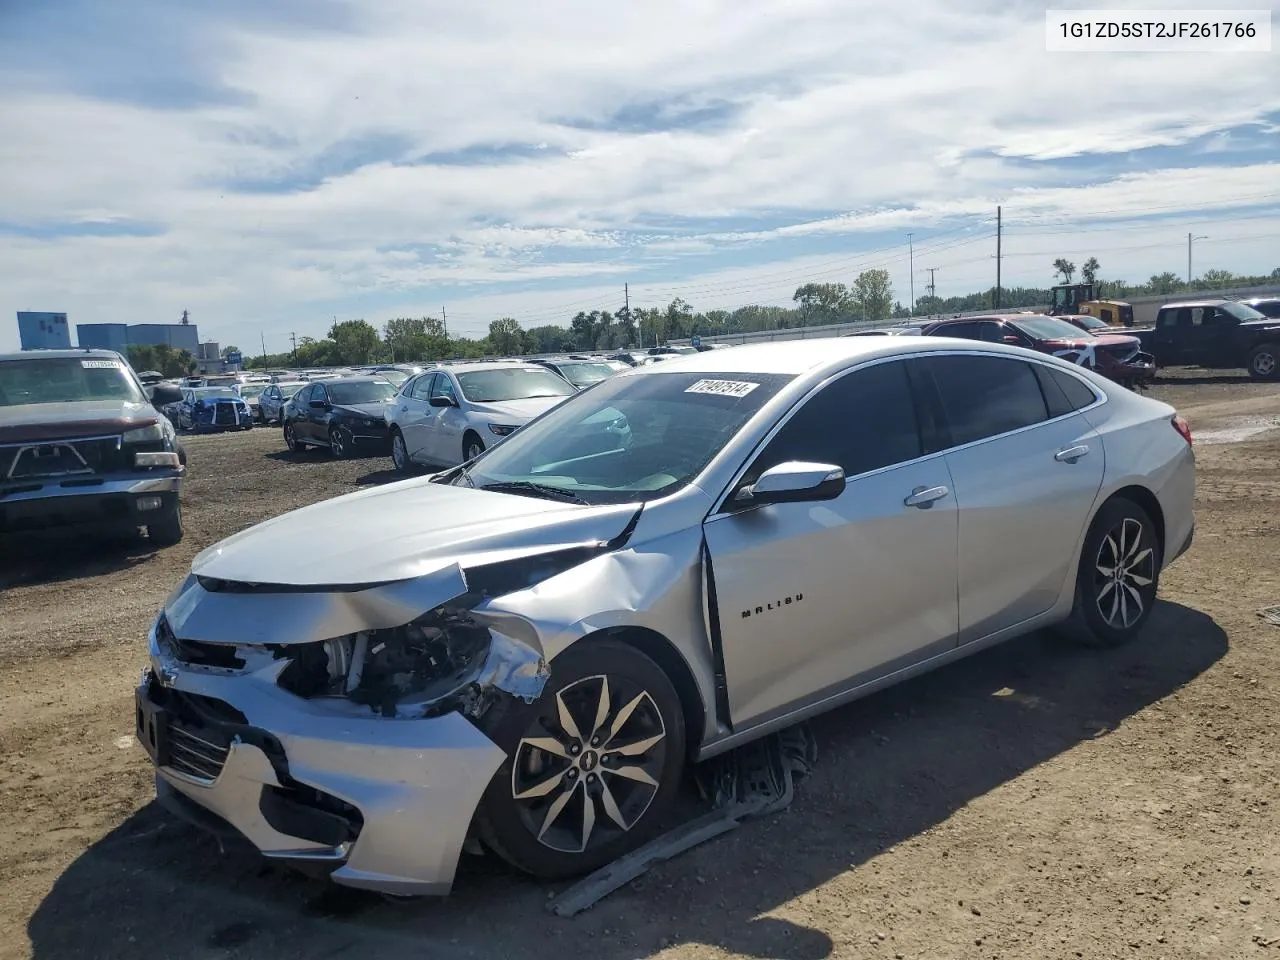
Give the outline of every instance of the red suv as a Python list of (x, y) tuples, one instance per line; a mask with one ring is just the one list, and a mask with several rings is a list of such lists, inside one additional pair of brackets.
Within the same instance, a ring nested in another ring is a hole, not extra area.
[(1129, 388), (1144, 386), (1156, 376), (1155, 358), (1142, 352), (1140, 339), (1131, 335), (1106, 333), (1093, 334), (1059, 318), (1037, 314), (1001, 314), (940, 320), (924, 326), (920, 334), (1009, 344), (1056, 356), (1091, 369)]

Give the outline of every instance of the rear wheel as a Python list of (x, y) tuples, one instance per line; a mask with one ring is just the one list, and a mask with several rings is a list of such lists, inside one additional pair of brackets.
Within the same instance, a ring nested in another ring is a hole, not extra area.
[(1132, 640), (1142, 629), (1150, 615), (1156, 599), (1162, 556), (1154, 522), (1141, 506), (1125, 498), (1117, 498), (1106, 503), (1095, 518), (1085, 541), (1078, 570), (1074, 604), (1071, 616), (1059, 629), (1067, 638), (1088, 646), (1115, 647)]
[(308, 445), (304, 443), (297, 438), (294, 426), (291, 422), (286, 422), (283, 429), (285, 444), (290, 451), (299, 453), (304, 452), (308, 449)]
[(1250, 376), (1255, 379), (1264, 380), (1273, 380), (1280, 376), (1280, 344), (1263, 344), (1253, 349), (1247, 360), (1247, 368)]
[(407, 451), (407, 447), (402, 434), (399, 429), (393, 429), (391, 436), (391, 448), (393, 463), (397, 471), (408, 474), (413, 468)]
[(626, 644), (605, 639), (582, 641), (557, 658), (544, 694), (532, 704), (513, 698), (495, 708), (482, 721), (486, 733), (507, 755), (483, 795), (475, 823), (483, 843), (518, 869), (543, 878), (563, 878), (593, 871), (644, 843), (659, 828), (677, 793), (685, 756), (685, 731), (680, 701), (668, 677), (653, 660)]

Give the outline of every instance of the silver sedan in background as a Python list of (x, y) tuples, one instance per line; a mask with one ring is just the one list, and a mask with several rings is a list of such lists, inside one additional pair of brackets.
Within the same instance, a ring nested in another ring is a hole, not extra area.
[(203, 551), (152, 627), (149, 667), (137, 692), (138, 734), (157, 768), (157, 789), (165, 800), (230, 823), (273, 859), (328, 864), (334, 882), (395, 893), (447, 893), (467, 837), (526, 872), (556, 879), (596, 869), (644, 842), (669, 814), (685, 767), (837, 705), (1044, 626), (1094, 647), (1131, 641), (1151, 616), (1161, 574), (1192, 542), (1195, 474), (1190, 432), (1175, 410), (1056, 358), (1004, 345), (924, 337), (870, 337), (769, 343), (679, 357), (621, 373), (556, 405), (472, 461), (441, 473), (357, 492), (264, 522)]
[(257, 409), (260, 421), (266, 423), (277, 423), (282, 420), (284, 407), (301, 388), (309, 384), (304, 381), (287, 381), (269, 384), (259, 393), (257, 401)]

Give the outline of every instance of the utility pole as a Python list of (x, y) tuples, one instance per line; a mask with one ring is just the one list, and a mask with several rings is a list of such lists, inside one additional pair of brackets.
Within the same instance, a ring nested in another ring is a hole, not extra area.
[(1002, 209), (1000, 205), (997, 208), (997, 235), (996, 270), (997, 270), (993, 309), (999, 309), (1001, 298), (1001, 252), (1002, 230)]
[(937, 268), (927, 268), (927, 270), (930, 274), (930, 281), (928, 287), (930, 298), (935, 298), (935, 292), (936, 288), (935, 281), (935, 275)]
[(262, 349), (263, 367), (265, 369), (267, 365), (267, 356), (265, 348), (265, 338), (263, 333), (260, 329), (260, 340)]
[(298, 366), (297, 343), (296, 332), (291, 332), (290, 337), (292, 345), (292, 353), (294, 365)]
[(914, 296), (914, 278), (913, 255), (913, 233), (907, 233), (909, 245), (909, 276), (910, 298), (909, 315), (914, 316), (915, 299)]
[(1193, 236), (1190, 231), (1187, 235), (1187, 284), (1189, 288), (1192, 283), (1192, 248), (1193, 240), (1208, 239), (1205, 235)]
[(635, 322), (630, 310), (629, 303), (629, 284), (624, 282), (624, 307), (627, 314), (628, 320), (635, 324), (639, 341), (639, 348), (643, 349), (643, 340), (642, 331), (639, 324)]
[(442, 306), (442, 324), (444, 336), (447, 338), (448, 337), (447, 328), (447, 316), (446, 311), (444, 306)]

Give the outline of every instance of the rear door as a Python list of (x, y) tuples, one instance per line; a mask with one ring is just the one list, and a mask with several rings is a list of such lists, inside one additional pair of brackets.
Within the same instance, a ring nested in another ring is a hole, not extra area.
[[(1082, 413), (1053, 393), (1051, 405), (1035, 369), (1039, 364), (1007, 356), (951, 354), (924, 359), (937, 393), (938, 411), (945, 428), (946, 461), (959, 514), (958, 547), (959, 643), (972, 642), (1046, 612), (1055, 603), (1068, 577), (1074, 575), (1075, 555), (1103, 478), (1104, 457), (1100, 438)], [(1096, 399), (1090, 387), (1086, 396)]]
[(855, 369), (837, 377), (805, 401), (752, 461), (734, 489), (753, 481), (766, 468), (791, 460), (838, 464), (846, 470), (847, 489), (832, 501), (784, 503), (714, 513), (703, 525), (719, 616), (730, 713), (735, 727), (762, 720), (949, 649), (956, 645), (956, 509), (944, 456), (927, 454), (907, 369), (915, 361), (893, 360)]

